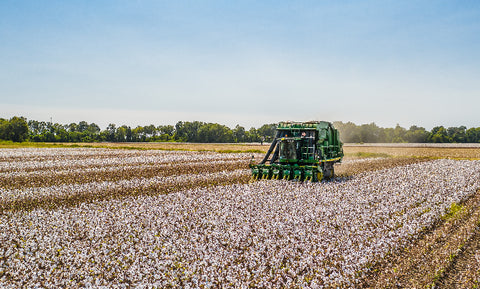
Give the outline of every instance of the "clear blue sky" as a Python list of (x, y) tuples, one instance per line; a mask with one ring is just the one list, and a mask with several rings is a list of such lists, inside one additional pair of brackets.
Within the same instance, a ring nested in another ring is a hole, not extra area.
[(358, 124), (374, 122), (384, 127), (419, 125), (431, 129), (434, 125), (480, 127), (480, 1), (253, 1), (102, 1), (31, 1), (1, 0), (0, 5), (0, 117), (7, 118), (17, 114), (32, 119), (68, 123), (84, 120), (97, 123), (103, 128), (110, 122), (122, 125), (173, 124), (180, 120), (195, 120), (250, 127), (283, 120), (307, 120), (352, 121)]

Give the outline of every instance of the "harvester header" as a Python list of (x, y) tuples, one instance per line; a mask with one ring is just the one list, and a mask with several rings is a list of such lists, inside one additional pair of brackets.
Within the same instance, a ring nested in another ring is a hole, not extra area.
[(328, 179), (334, 177), (334, 164), (341, 161), (343, 154), (343, 145), (340, 140), (338, 132), (330, 122), (320, 121), (312, 121), (308, 122), (280, 122), (277, 127), (275, 137), (263, 160), (258, 164), (250, 163), (253, 179), (280, 179), (317, 182), (323, 179)]

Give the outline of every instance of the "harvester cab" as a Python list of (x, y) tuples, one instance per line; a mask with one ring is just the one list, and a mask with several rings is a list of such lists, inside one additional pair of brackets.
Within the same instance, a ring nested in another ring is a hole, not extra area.
[(339, 138), (338, 132), (331, 123), (323, 121), (313, 122), (282, 122), (278, 124), (275, 137), (263, 160), (258, 164), (250, 164), (253, 179), (280, 179), (317, 182), (323, 179), (328, 179), (334, 177), (334, 164), (341, 161), (343, 154), (343, 148)]

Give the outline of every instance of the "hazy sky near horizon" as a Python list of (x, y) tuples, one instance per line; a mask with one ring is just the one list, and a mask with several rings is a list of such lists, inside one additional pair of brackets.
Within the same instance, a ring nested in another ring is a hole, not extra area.
[(97, 123), (104, 129), (108, 123), (132, 125), (165, 124), (195, 120), (225, 124), (231, 127), (239, 124), (247, 128), (285, 120), (305, 120), (352, 121), (358, 124), (374, 122), (384, 127), (419, 125), (430, 129), (435, 125), (480, 127), (480, 1), (391, 1), (387, 0), (343, 1), (158, 1), (151, 0), (45, 1), (25, 1), (1, 0), (0, 5), (0, 117), (24, 116), (30, 119), (68, 123), (84, 120)]

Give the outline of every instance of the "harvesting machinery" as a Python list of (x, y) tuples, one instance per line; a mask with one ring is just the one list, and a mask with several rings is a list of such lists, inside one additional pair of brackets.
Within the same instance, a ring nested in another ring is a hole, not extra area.
[(323, 179), (331, 179), (334, 175), (334, 164), (341, 161), (343, 154), (342, 142), (340, 141), (338, 132), (330, 122), (320, 121), (313, 121), (309, 122), (282, 122), (278, 124), (275, 137), (270, 147), (262, 161), (258, 164), (253, 164), (253, 156), (250, 165), (253, 179), (280, 179), (317, 182)]

